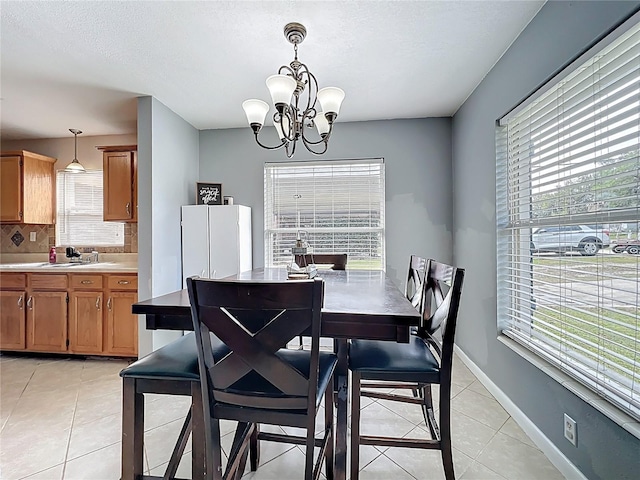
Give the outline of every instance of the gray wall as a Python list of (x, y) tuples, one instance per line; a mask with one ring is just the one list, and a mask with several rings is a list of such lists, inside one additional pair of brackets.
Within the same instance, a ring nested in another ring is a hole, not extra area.
[[(181, 289), (181, 249), (180, 206), (190, 203), (195, 194), (195, 184), (198, 177), (199, 131), (153, 97), (140, 97), (138, 105), (138, 205), (139, 228), (138, 233), (139, 300), (143, 300)], [(143, 355), (169, 342), (182, 333), (165, 331), (147, 332), (141, 320), (139, 332), (139, 356)]]
[[(299, 144), (293, 160), (376, 158), (384, 157), (386, 168), (386, 256), (387, 272), (399, 287), (403, 287), (410, 253), (451, 261), (452, 254), (451, 118), (431, 118), (425, 119), (337, 123), (326, 154), (321, 157), (312, 156)], [(233, 195), (235, 204), (252, 206), (253, 251), (253, 267), (264, 266), (263, 207), (263, 162), (287, 161), (284, 150), (268, 151), (256, 145), (249, 127), (241, 129), (200, 131), (200, 182), (222, 182), (223, 195)], [(261, 132), (261, 142), (274, 145), (276, 136), (274, 128), (270, 127)]]
[[(457, 264), (467, 268), (457, 339), (459, 346), (487, 375), (589, 479), (609, 479), (638, 478), (640, 470), (640, 441), (496, 340), (497, 334), (496, 318), (495, 121), (597, 38), (638, 7), (638, 2), (554, 2), (546, 4), (456, 114), (453, 120), (453, 168), (455, 244), (454, 257)], [(578, 422), (578, 448), (574, 447), (562, 437), (562, 420), (565, 411)]]

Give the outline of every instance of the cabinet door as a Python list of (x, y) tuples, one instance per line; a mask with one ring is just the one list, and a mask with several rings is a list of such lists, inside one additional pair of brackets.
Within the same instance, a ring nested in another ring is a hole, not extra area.
[(24, 350), (26, 345), (25, 326), (25, 311), (26, 295), (25, 291), (0, 291), (0, 348), (12, 350)]
[(0, 157), (0, 222), (22, 222), (22, 188), (21, 165), (22, 158), (19, 156)]
[(105, 152), (103, 155), (103, 176), (104, 220), (130, 221), (134, 219), (134, 214), (136, 207), (134, 200), (134, 157), (133, 152)]
[(70, 293), (69, 314), (69, 351), (73, 353), (78, 353), (97, 354), (102, 353), (103, 333), (103, 293), (95, 291), (83, 291)]
[(132, 304), (137, 301), (137, 292), (110, 292), (107, 300), (106, 319), (106, 330), (105, 353), (116, 355), (137, 356), (138, 348), (138, 320), (137, 315), (132, 314)]
[(49, 291), (51, 292), (30, 292), (27, 302), (27, 349), (35, 351), (58, 352), (67, 351), (67, 292)]

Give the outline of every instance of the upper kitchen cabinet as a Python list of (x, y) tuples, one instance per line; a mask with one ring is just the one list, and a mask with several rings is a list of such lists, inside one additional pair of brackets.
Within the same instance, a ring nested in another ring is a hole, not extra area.
[(105, 221), (137, 222), (137, 145), (128, 145), (126, 146), (101, 146), (95, 147), (103, 152), (103, 192), (104, 202), (103, 217)]
[(22, 150), (1, 152), (0, 173), (0, 223), (15, 224), (55, 224), (55, 179), (54, 168), (55, 158)]

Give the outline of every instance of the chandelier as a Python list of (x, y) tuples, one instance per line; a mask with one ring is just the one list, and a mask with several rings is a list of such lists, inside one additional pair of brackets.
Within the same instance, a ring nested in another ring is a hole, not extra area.
[[(273, 122), (281, 143), (274, 146), (263, 145), (258, 136), (270, 107), (265, 101), (255, 99), (246, 100), (242, 105), (258, 145), (266, 149), (273, 150), (284, 147), (288, 158), (294, 155), (297, 143), (300, 139), (307, 150), (316, 155), (320, 155), (326, 152), (334, 123), (345, 95), (342, 89), (335, 87), (326, 87), (319, 90), (317, 81), (306, 65), (298, 60), (298, 46), (306, 37), (306, 29), (301, 23), (289, 23), (284, 28), (285, 38), (294, 45), (294, 59), (288, 66), (284, 65), (279, 68), (277, 75), (270, 76), (266, 81), (276, 111), (273, 116)], [(318, 134), (311, 134), (315, 125)], [(322, 110), (318, 111), (318, 105)]]

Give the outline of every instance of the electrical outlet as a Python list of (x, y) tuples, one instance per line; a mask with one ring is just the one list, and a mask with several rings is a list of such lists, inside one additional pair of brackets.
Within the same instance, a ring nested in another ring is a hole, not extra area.
[(31, 242), (35, 242), (36, 240), (36, 232), (30, 232), (30, 240)]
[(577, 446), (577, 424), (575, 420), (574, 420), (566, 414), (564, 414), (564, 437), (568, 440), (575, 446)]

